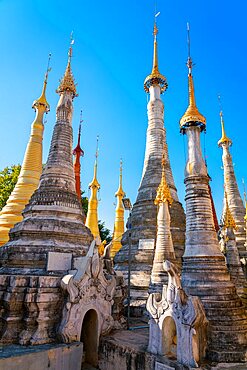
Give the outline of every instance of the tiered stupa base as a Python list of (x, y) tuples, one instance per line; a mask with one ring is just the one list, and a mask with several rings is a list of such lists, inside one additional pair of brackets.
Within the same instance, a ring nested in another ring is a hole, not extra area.
[(182, 284), (187, 294), (199, 296), (205, 309), (207, 318), (209, 321), (208, 344), (208, 356), (211, 361), (220, 362), (243, 362), (247, 360), (246, 350), (247, 332), (247, 313), (243, 306), (239, 297), (236, 292), (236, 288), (230, 280), (223, 256), (205, 257), (200, 257), (184, 257), (182, 276)]

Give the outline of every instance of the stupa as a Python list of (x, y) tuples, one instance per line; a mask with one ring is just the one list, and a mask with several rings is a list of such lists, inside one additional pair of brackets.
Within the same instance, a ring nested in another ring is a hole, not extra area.
[(57, 325), (60, 321), (64, 298), (60, 288), (61, 278), (67, 271), (75, 268), (77, 257), (85, 256), (93, 239), (91, 232), (83, 223), (84, 215), (82, 208), (75, 190), (75, 180), (72, 159), (72, 126), (73, 100), (77, 95), (76, 88), (71, 69), (72, 45), (69, 50), (69, 57), (65, 73), (56, 92), (60, 95), (56, 113), (56, 123), (54, 129), (47, 162), (41, 177), (38, 189), (34, 193), (23, 212), (23, 221), (17, 223), (10, 233), (10, 241), (1, 248), (2, 267), (0, 271), (1, 321), (0, 333), (0, 342), (5, 343), (40, 344), (52, 342), (55, 338)]
[(188, 61), (189, 105), (180, 122), (180, 131), (187, 135), (188, 145), (188, 158), (185, 170), (186, 202), (186, 235), (185, 252), (183, 256), (182, 285), (186, 293), (200, 298), (204, 307), (209, 324), (208, 337), (208, 357), (211, 361), (222, 362), (244, 362), (246, 358), (247, 332), (247, 314), (238, 295), (234, 284), (230, 279), (230, 275), (227, 269), (224, 256), (220, 251), (215, 228), (208, 185), (209, 180), (205, 163), (202, 155), (200, 143), (200, 133), (206, 129), (206, 119), (199, 111), (196, 105), (192, 73), (192, 60), (189, 53)]
[[(162, 170), (160, 164), (164, 152), (165, 164), (165, 175), (171, 194), (173, 201), (170, 211), (171, 219), (171, 232), (175, 253), (180, 262), (184, 247), (185, 217), (181, 203), (179, 201), (171, 169), (166, 138), (166, 130), (164, 126), (164, 105), (161, 99), (161, 94), (163, 94), (168, 86), (166, 78), (159, 72), (158, 61), (158, 46), (157, 37), (158, 29), (155, 21), (153, 34), (154, 34), (153, 66), (151, 74), (147, 76), (144, 82), (144, 89), (149, 94), (150, 98), (147, 108), (148, 114), (148, 125), (146, 137), (146, 148), (143, 171), (140, 185), (136, 201), (133, 206), (130, 223), (131, 227), (131, 293), (132, 301), (131, 305), (145, 307), (153, 262), (157, 220), (157, 208), (154, 202), (156, 196), (156, 192), (161, 180)], [(128, 263), (128, 232), (125, 232), (122, 239), (122, 247), (115, 257), (116, 269), (122, 271), (127, 279)]]

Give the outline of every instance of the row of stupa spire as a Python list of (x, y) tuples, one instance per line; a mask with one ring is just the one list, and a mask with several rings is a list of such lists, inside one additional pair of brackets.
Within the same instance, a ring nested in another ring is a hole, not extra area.
[[(22, 220), (22, 212), (34, 191), (38, 186), (40, 177), (42, 172), (42, 145), (44, 126), (43, 120), (44, 114), (49, 112), (50, 108), (45, 96), (47, 83), (48, 75), (50, 69), (48, 64), (41, 96), (32, 104), (36, 112), (36, 116), (31, 128), (31, 134), (26, 150), (21, 170), (18, 181), (5, 206), (0, 213), (0, 245), (5, 244), (8, 240), (8, 231), (18, 222)], [(246, 238), (245, 227), (245, 222), (246, 210), (243, 204), (237, 185), (232, 163), (229, 147), (232, 145), (232, 141), (226, 136), (222, 111), (220, 112), (222, 131), (222, 137), (217, 144), (223, 148), (224, 176), (224, 181), (229, 200), (229, 206), (237, 225), (236, 234), (238, 247), (241, 257), (245, 255), (244, 243)], [(91, 192), (86, 223), (97, 240), (100, 241), (100, 237), (98, 225), (98, 204), (97, 193), (100, 187), (97, 177), (97, 158), (98, 154), (96, 151), (96, 158), (94, 168), (94, 176), (92, 181), (89, 185)], [(192, 60), (189, 54), (187, 66), (189, 71), (189, 104), (185, 113), (180, 122), (181, 131), (193, 120), (201, 123), (201, 129), (204, 129), (206, 122), (205, 116), (201, 115), (196, 106), (192, 74)], [(116, 215), (115, 220), (112, 253), (112, 257), (121, 247), (121, 238), (124, 231), (124, 211), (122, 200), (125, 194), (122, 187), (122, 163), (120, 164), (120, 171), (119, 188), (115, 195), (117, 199)], [(159, 71), (158, 60), (157, 26), (155, 22), (154, 27), (154, 42), (153, 65), (151, 74), (145, 79), (144, 86), (145, 91), (149, 92), (151, 86), (159, 85), (161, 94), (165, 91), (168, 85), (165, 77)], [(74, 97), (77, 96), (76, 87), (71, 69), (72, 44), (69, 49), (68, 58), (68, 63), (63, 77), (60, 82), (57, 92), (59, 93), (65, 89), (72, 91)], [(76, 183), (76, 191), (80, 199), (81, 196), (80, 171), (80, 158), (84, 153), (80, 146), (81, 126), (82, 120), (81, 118), (78, 139), (78, 143), (73, 153), (75, 156), (74, 168)]]
[[(51, 55), (49, 55), (49, 60), (41, 95), (32, 105), (36, 113), (36, 115), (31, 127), (31, 132), (18, 179), (16, 184), (6, 204), (0, 212), (0, 247), (9, 241), (9, 231), (17, 223), (23, 219), (22, 213), (34, 192), (38, 187), (42, 170), (42, 158), (44, 123), (44, 114), (51, 110), (46, 98), (46, 90), (48, 78), (50, 59)], [(88, 212), (85, 220), (85, 224), (91, 231), (99, 246), (101, 242), (98, 224), (98, 203), (97, 194), (100, 187), (97, 177), (98, 155), (98, 150), (97, 148), (94, 169), (94, 174), (93, 179), (89, 186), (91, 194), (88, 204)], [(120, 241), (124, 230), (124, 209), (122, 204), (122, 200), (125, 194), (122, 187), (122, 159), (120, 165), (119, 186), (118, 190), (115, 194), (117, 198), (116, 217), (114, 225), (112, 256), (120, 249), (121, 245)], [(56, 92), (60, 94), (64, 91), (71, 91), (73, 98), (78, 96), (74, 79), (71, 68), (72, 48), (73, 41), (69, 47), (67, 67)], [(77, 144), (73, 152), (75, 158), (74, 163), (75, 189), (79, 199), (81, 199), (81, 178), (80, 180), (81, 170), (80, 159), (84, 154), (80, 144), (81, 134), (82, 114), (81, 112)], [(61, 119), (66, 117), (59, 117), (59, 114), (64, 115), (64, 111), (57, 109), (57, 117)]]

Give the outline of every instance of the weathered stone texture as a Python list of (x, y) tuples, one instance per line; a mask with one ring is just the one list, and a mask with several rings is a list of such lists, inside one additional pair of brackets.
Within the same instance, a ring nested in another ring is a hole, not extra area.
[(202, 155), (200, 145), (200, 128), (197, 125), (186, 128), (186, 133), (188, 137), (188, 160), (185, 173), (186, 197), (186, 243), (185, 252), (183, 257), (182, 280), (182, 284), (187, 294), (199, 296), (203, 304), (209, 324), (208, 341), (208, 356), (212, 361), (225, 362), (242, 362), (246, 361), (247, 328), (247, 315), (244, 309), (241, 301), (237, 294), (234, 284), (231, 282), (229, 273), (226, 266), (224, 257), (220, 251), (214, 225), (209, 192), (208, 191), (208, 181), (207, 170)]
[(68, 345), (63, 344), (57, 345), (42, 345), (34, 347), (26, 347), (14, 345), (0, 348), (0, 369), (5, 370), (5, 369), (12, 370), (76, 370), (81, 370), (81, 362), (83, 350), (83, 344), (78, 342)]

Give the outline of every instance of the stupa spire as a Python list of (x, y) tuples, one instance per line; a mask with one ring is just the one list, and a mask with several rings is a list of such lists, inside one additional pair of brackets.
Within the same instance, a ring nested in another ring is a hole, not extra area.
[[(166, 129), (164, 126), (164, 104), (161, 98), (161, 93), (165, 91), (167, 87), (167, 80), (160, 72), (160, 66), (158, 62), (157, 18), (159, 14), (155, 10), (155, 14), (153, 46), (153, 62), (151, 74), (147, 76), (144, 82), (144, 89), (149, 94), (147, 108), (148, 122), (146, 134), (146, 141), (145, 156), (141, 180), (136, 200), (131, 211), (131, 254), (132, 258), (131, 263), (131, 268), (133, 272), (131, 278), (131, 307), (135, 310), (136, 305), (140, 305), (145, 309), (154, 257), (154, 250), (157, 233), (157, 208), (154, 203), (157, 190), (161, 180), (162, 174), (161, 160), (164, 155), (164, 165), (165, 177), (173, 200), (173, 204), (170, 210), (171, 216), (171, 231), (174, 242), (174, 249), (180, 263), (184, 248), (185, 215), (181, 204), (179, 201), (170, 163), (166, 138)], [(128, 260), (129, 231), (126, 231), (122, 238), (122, 247), (114, 258), (117, 268), (123, 272), (124, 276), (127, 276)]]
[[(247, 252), (245, 246), (245, 239), (246, 237), (244, 215), (245, 217), (245, 207), (242, 200), (238, 186), (235, 174), (232, 158), (230, 151), (230, 147), (232, 144), (232, 140), (227, 137), (225, 130), (225, 125), (223, 116), (223, 112), (220, 101), (220, 96), (218, 96), (219, 101), (220, 105), (220, 117), (222, 133), (222, 137), (218, 142), (218, 146), (222, 148), (222, 157), (224, 176), (224, 181), (225, 191), (227, 195), (230, 210), (233, 217), (236, 223), (237, 228), (233, 230), (236, 237), (236, 241), (239, 253), (241, 258), (245, 258), (247, 262)], [(223, 212), (224, 215), (224, 209)]]
[(111, 252), (111, 257), (113, 258), (118, 251), (120, 250), (121, 246), (121, 242), (122, 236), (124, 232), (124, 209), (122, 200), (125, 195), (125, 192), (123, 191), (122, 180), (122, 170), (123, 164), (121, 159), (120, 162), (120, 167), (119, 182), (119, 186), (117, 192), (116, 191), (115, 196), (117, 199), (117, 204), (115, 212), (115, 216), (114, 229), (112, 245)]
[(157, 26), (156, 19), (160, 12), (159, 12), (155, 14), (154, 23), (153, 33), (154, 37), (153, 46), (153, 65), (151, 74), (147, 76), (144, 82), (144, 89), (148, 94), (149, 92), (150, 86), (159, 86), (160, 88), (160, 92), (162, 93), (166, 90), (168, 86), (167, 82), (166, 77), (162, 75), (159, 71), (158, 64), (158, 43), (157, 38), (158, 30)]
[(94, 172), (93, 179), (91, 183), (89, 184), (89, 188), (91, 191), (91, 195), (88, 204), (88, 211), (85, 225), (90, 229), (96, 241), (100, 243), (100, 236), (98, 224), (98, 200), (97, 195), (99, 188), (100, 190), (100, 185), (97, 179), (98, 156), (98, 144), (99, 138), (97, 135), (97, 141), (95, 157)]
[(188, 72), (188, 88), (189, 92), (188, 97), (188, 102), (189, 104), (187, 109), (180, 121), (180, 126), (181, 132), (183, 132), (185, 126), (189, 126), (191, 123), (194, 125), (196, 124), (201, 127), (201, 130), (205, 130), (206, 123), (206, 119), (205, 118), (199, 111), (196, 105), (195, 93), (194, 86), (192, 71), (193, 67), (193, 62), (190, 53), (190, 30), (188, 22), (187, 24), (188, 46), (188, 58), (187, 62)]
[[(198, 115), (198, 109), (195, 114), (185, 117), (180, 120), (180, 130), (187, 136), (188, 158), (185, 171), (185, 179), (186, 193), (185, 197), (186, 205), (186, 235), (185, 252), (183, 256), (182, 277), (182, 285), (187, 295), (188, 294), (199, 296), (204, 307), (209, 324), (208, 333), (208, 358), (217, 362), (225, 362), (229, 356), (236, 356), (236, 362), (243, 357), (245, 352), (247, 327), (244, 310), (236, 291), (235, 285), (230, 281), (230, 277), (225, 263), (225, 259), (220, 250), (217, 235), (215, 230), (211, 202), (209, 192), (209, 179), (204, 159), (202, 155), (200, 140), (200, 133), (205, 127), (206, 120), (203, 115)], [(221, 338), (227, 336), (227, 342), (222, 343)]]
[(29, 141), (27, 145), (19, 177), (17, 182), (5, 206), (0, 213), (0, 246), (6, 243), (9, 239), (9, 230), (18, 222), (22, 221), (22, 213), (32, 194), (37, 189), (42, 171), (42, 146), (44, 126), (43, 121), (44, 114), (49, 112), (50, 108), (46, 98), (46, 88), (48, 79), (48, 75), (50, 71), (50, 60), (51, 54), (49, 54), (47, 71), (46, 72), (41, 95), (38, 99), (33, 102), (32, 108), (35, 110), (36, 114), (35, 118), (31, 126), (31, 132)]
[(228, 138), (225, 132), (225, 128), (223, 115), (223, 111), (221, 109), (220, 114), (220, 119), (221, 123), (222, 135), (221, 139), (218, 141), (218, 145), (221, 146), (222, 146), (223, 143), (227, 143), (230, 147), (232, 144), (232, 143), (231, 139)]
[(73, 98), (78, 95), (76, 90), (76, 86), (71, 68), (71, 62), (73, 50), (73, 46), (74, 42), (73, 33), (71, 33), (71, 38), (70, 45), (68, 53), (68, 61), (66, 69), (64, 74), (60, 81), (59, 87), (57, 89), (57, 93), (61, 94), (62, 92), (69, 91), (72, 93)]
[(78, 140), (77, 145), (73, 151), (73, 155), (75, 156), (74, 165), (75, 180), (76, 192), (78, 196), (79, 199), (81, 199), (81, 192), (80, 169), (81, 169), (80, 160), (81, 156), (84, 156), (84, 152), (81, 148), (80, 142), (81, 134), (81, 126), (83, 121), (82, 118), (82, 112), (81, 110), (80, 117), (80, 121), (78, 133)]

